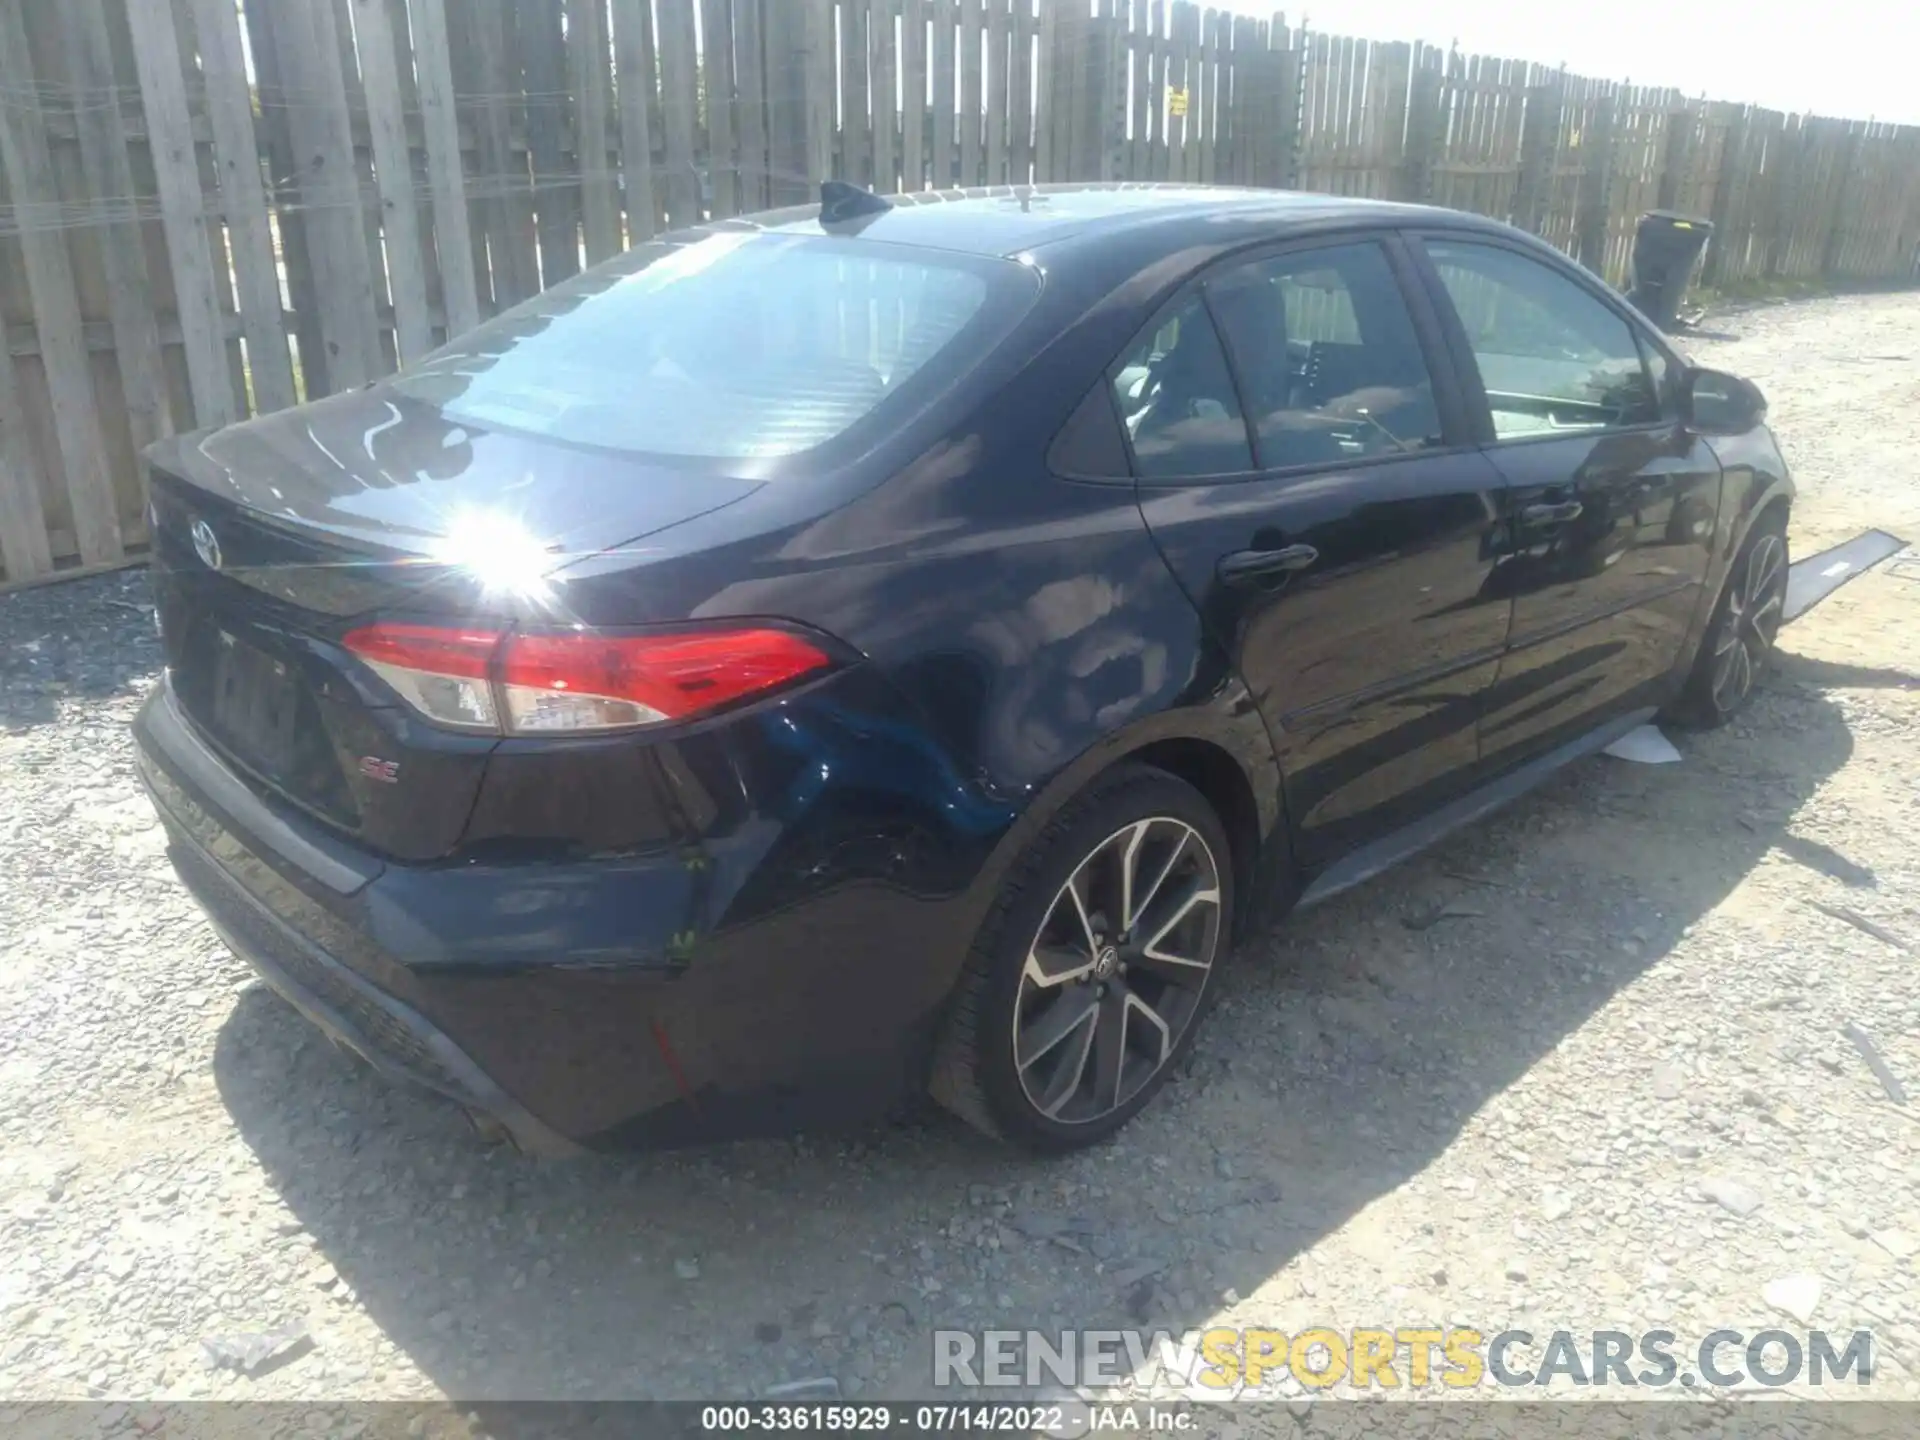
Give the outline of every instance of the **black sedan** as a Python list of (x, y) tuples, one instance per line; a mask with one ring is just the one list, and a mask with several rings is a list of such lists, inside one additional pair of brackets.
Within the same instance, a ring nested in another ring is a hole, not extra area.
[(169, 673), (136, 724), (141, 771), (170, 832), (178, 870), (233, 948), (333, 1038), (537, 1151), (685, 1143), (873, 1113), (925, 1092), (987, 1132), (1049, 1150), (1097, 1141), (1146, 1104), (1195, 1036), (1235, 935), (1362, 879), (1659, 713), (1711, 725), (1745, 701), (1781, 620), (1790, 484), (1752, 385), (1692, 367), (1614, 293), (1540, 242), (1493, 222), (1439, 210), (1299, 194), (1123, 185), (881, 198), (829, 185), (825, 203), (662, 237), (515, 308), (384, 382), (153, 451), (153, 578)]

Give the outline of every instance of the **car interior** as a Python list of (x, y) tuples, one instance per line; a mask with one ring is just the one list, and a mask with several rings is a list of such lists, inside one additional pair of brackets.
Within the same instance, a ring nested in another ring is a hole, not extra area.
[(1247, 468), (1243, 441), (1237, 466), (1218, 454), (1186, 458), (1213, 462), (1167, 470), (1163, 458), (1179, 437), (1190, 439), (1195, 420), (1238, 421), (1241, 389), (1254, 410), (1260, 469), (1325, 464), (1416, 449), (1438, 441), (1440, 428), (1429, 379), (1402, 312), (1384, 310), (1340, 269), (1329, 265), (1315, 271), (1274, 276), (1255, 265), (1209, 286), (1233, 346), (1241, 384), (1237, 391), (1207, 309), (1191, 300), (1134, 352), (1116, 375), (1115, 388), (1144, 474), (1204, 474)]

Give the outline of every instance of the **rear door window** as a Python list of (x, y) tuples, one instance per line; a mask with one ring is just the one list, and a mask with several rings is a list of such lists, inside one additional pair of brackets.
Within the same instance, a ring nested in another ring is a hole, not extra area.
[(1245, 421), (1220, 340), (1203, 301), (1196, 292), (1156, 321), (1125, 356), (1112, 379), (1115, 400), (1131, 442), (1137, 476), (1150, 479), (1175, 479), (1248, 472), (1254, 468)]
[(998, 336), (1036, 291), (1031, 274), (1012, 262), (817, 237), (728, 232), (686, 246), (646, 246), (510, 310), (394, 378), (395, 390), (438, 407), (451, 420), (639, 454), (714, 459), (786, 456), (824, 444), (907, 392), (933, 393)]
[(1267, 469), (1321, 464), (1415, 451), (1442, 443), (1442, 427), (1431, 378), (1402, 290), (1379, 244), (1357, 243), (1278, 255), (1243, 265), (1209, 282), (1209, 291), (1231, 347), (1253, 416), (1259, 463)]

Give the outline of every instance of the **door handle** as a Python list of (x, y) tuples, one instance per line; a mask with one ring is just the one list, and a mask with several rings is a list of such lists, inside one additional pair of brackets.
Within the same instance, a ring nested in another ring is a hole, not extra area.
[(1227, 554), (1218, 562), (1217, 575), (1226, 584), (1242, 584), (1279, 574), (1307, 569), (1318, 560), (1318, 552), (1312, 545), (1294, 544), (1270, 550), (1244, 550)]
[(1530, 525), (1540, 525), (1570, 522), (1580, 517), (1584, 507), (1580, 501), (1568, 501), (1559, 503), (1543, 503), (1524, 506), (1519, 513), (1523, 522)]

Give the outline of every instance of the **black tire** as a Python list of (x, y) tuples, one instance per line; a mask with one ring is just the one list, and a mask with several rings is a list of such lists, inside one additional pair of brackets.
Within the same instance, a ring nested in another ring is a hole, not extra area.
[(1748, 703), (1771, 656), (1780, 626), (1790, 560), (1784, 514), (1771, 510), (1757, 520), (1730, 568), (1680, 693), (1663, 718), (1692, 729), (1710, 729), (1726, 724)]
[[(1129, 763), (1111, 769), (1049, 822), (1010, 869), (1000, 896), (979, 930), (950, 1005), (936, 1053), (930, 1089), (937, 1102), (983, 1132), (1047, 1154), (1074, 1150), (1110, 1137), (1150, 1101), (1190, 1046), (1217, 989), (1216, 970), (1228, 951), (1233, 915), (1232, 860), (1224, 828), (1207, 800), (1186, 782), (1155, 768)], [(1133, 886), (1134, 930), (1118, 924), (1125, 885)], [(1090, 1006), (1084, 1028), (1055, 1020), (1078, 1013)], [(1175, 954), (1205, 950), (1204, 970)], [(1129, 882), (1119, 867), (1130, 867), (1142, 877)], [(1029, 1046), (1024, 1069), (1015, 1050)]]

